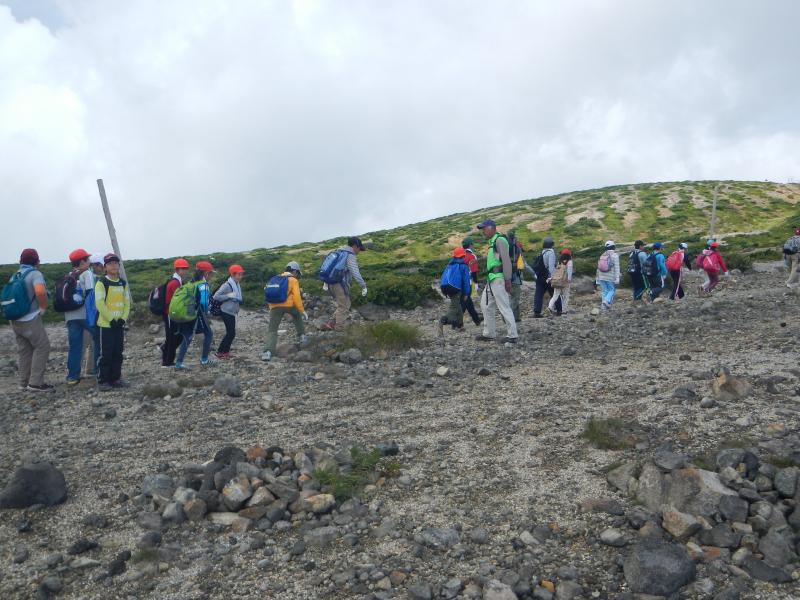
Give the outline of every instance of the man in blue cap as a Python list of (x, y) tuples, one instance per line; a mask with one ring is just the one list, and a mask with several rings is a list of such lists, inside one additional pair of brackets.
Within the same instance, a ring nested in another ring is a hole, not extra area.
[(495, 221), (488, 219), (477, 226), (489, 243), (489, 249), (487, 255), (487, 284), (481, 295), (481, 305), (484, 318), (483, 333), (476, 338), (480, 341), (493, 341), (496, 337), (496, 320), (495, 307), (499, 310), (506, 324), (507, 334), (503, 341), (509, 343), (516, 343), (518, 338), (516, 324), (510, 302), (512, 269), (508, 240), (506, 236), (497, 232)]

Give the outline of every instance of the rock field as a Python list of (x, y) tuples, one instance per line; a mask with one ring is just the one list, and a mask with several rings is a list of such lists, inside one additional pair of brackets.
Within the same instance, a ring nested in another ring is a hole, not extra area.
[(187, 357), (188, 373), (159, 368), (160, 327), (145, 320), (131, 323), (123, 373), (131, 387), (101, 395), (88, 380), (73, 388), (65, 386), (66, 334), (64, 326), (51, 326), (50, 383), (59, 383), (52, 394), (32, 394), (17, 387), (13, 333), (5, 326), (0, 334), (0, 598), (139, 599), (323, 598), (536, 600), (691, 598), (715, 600), (800, 598), (800, 296), (782, 285), (786, 274), (764, 269), (724, 281), (710, 299), (691, 294), (681, 303), (632, 304), (625, 289), (609, 314), (591, 315), (600, 300), (591, 293), (575, 294), (569, 316), (530, 319), (531, 291), (526, 292), (519, 345), (477, 343), (473, 324), (438, 339), (434, 322), (445, 304), (409, 311), (361, 310), (367, 318), (386, 317), (418, 325), (425, 333), (419, 348), (370, 356), (342, 346), (342, 336), (316, 330), (330, 310), (329, 299), (310, 299), (310, 341), (299, 348), (287, 320), (276, 361), (259, 361), (266, 325), (265, 313), (242, 314), (231, 360), (200, 368), (196, 341)]

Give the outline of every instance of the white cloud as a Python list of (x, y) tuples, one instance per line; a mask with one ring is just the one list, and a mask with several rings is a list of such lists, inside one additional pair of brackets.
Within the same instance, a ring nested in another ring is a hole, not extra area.
[(363, 2), (239, 0), (233, 4), (202, 0), (157, 1), (39, 0), (35, 11), (44, 25), (10, 2), (18, 21), (0, 0), (0, 175), (5, 223), (32, 223), (3, 229), (0, 261), (14, 261), (21, 247), (36, 246), (47, 260), (60, 260), (76, 245), (100, 250), (108, 246), (94, 180), (105, 179), (124, 254), (139, 257), (245, 249), (357, 233), (517, 199), (603, 185), (652, 180), (707, 178), (772, 179), (800, 178), (800, 118), (795, 107), (800, 89), (794, 70), (800, 42), (793, 30), (800, 6), (791, 0), (755, 4), (743, 1), (688, 1), (500, 2), (489, 5), (449, 1)]

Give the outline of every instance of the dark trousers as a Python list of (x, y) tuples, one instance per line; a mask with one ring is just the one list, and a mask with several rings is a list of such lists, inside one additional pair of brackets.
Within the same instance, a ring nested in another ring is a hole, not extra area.
[(669, 271), (672, 281), (672, 290), (670, 296), (670, 300), (681, 299), (685, 296), (684, 291), (682, 285), (682, 271), (678, 270), (679, 271)]
[(168, 316), (164, 315), (163, 319), (165, 331), (165, 341), (162, 347), (162, 366), (173, 366), (175, 362), (176, 352), (182, 341), (182, 337), (179, 331), (179, 324), (170, 320)]
[[(552, 287), (547, 283), (546, 279), (544, 279), (537, 277), (535, 285), (535, 291), (533, 309), (534, 315), (540, 315), (542, 311), (545, 293), (552, 297), (554, 293)], [(557, 313), (561, 311), (560, 299), (556, 306)]]
[(461, 303), (461, 308), (462, 312), (468, 312), (473, 321), (476, 325), (480, 324), (480, 319), (476, 309), (473, 301), (470, 295), (462, 296)]
[(123, 358), (124, 334), (123, 328), (110, 328), (102, 327), (100, 335), (100, 344), (101, 348), (98, 383), (103, 384), (108, 384), (118, 382), (121, 378), (121, 373)]
[(463, 318), (462, 301), (463, 295), (455, 295), (450, 297), (449, 298), (449, 308), (447, 314), (441, 317), (440, 321), (443, 325), (450, 324), (454, 330), (463, 327)]
[(225, 335), (221, 341), (217, 351), (221, 354), (229, 352), (233, 341), (236, 335), (236, 316), (222, 312), (220, 316), (225, 326), (226, 331)]
[(633, 300), (640, 300), (642, 297), (646, 289), (645, 281), (643, 275), (640, 273), (635, 272), (630, 274), (633, 288)]
[(665, 288), (665, 283), (664, 278), (660, 275), (655, 275), (657, 276), (648, 277), (647, 280), (651, 300), (655, 300)]

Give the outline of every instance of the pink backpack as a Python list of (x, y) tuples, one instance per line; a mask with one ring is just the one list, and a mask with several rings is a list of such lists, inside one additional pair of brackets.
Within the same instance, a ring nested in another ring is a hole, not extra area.
[(608, 251), (603, 253), (600, 257), (598, 261), (598, 270), (604, 273), (608, 272), (612, 270), (612, 262), (610, 253)]

